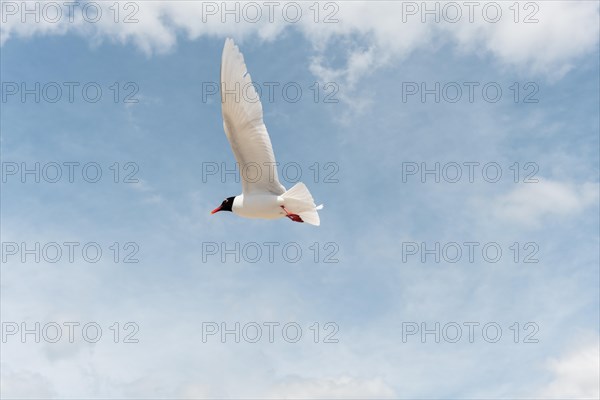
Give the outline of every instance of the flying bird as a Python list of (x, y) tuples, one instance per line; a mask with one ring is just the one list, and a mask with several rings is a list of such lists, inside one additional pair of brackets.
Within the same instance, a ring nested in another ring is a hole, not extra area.
[(225, 40), (221, 63), (221, 99), (224, 130), (238, 164), (240, 171), (246, 171), (258, 167), (258, 174), (252, 177), (242, 174), (242, 194), (226, 198), (211, 214), (221, 211), (230, 211), (237, 215), (248, 218), (276, 219), (287, 217), (292, 221), (320, 226), (320, 219), (317, 211), (322, 209), (322, 205), (316, 206), (312, 196), (307, 187), (301, 181), (288, 190), (279, 182), (276, 167), (276, 162), (269, 135), (263, 120), (263, 112), (262, 105), (254, 87), (242, 54), (231, 38)]

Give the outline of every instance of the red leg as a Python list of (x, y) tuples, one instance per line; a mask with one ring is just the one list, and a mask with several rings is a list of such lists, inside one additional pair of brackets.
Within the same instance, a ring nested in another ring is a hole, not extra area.
[(300, 216), (296, 214), (290, 213), (282, 204), (281, 208), (286, 212), (286, 216), (291, 220), (295, 222), (300, 222), (300, 223), (304, 222)]

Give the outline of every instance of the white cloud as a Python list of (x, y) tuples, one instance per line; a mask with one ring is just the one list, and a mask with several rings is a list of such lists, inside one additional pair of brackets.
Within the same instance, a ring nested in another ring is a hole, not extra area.
[(554, 376), (553, 380), (539, 393), (539, 398), (559, 398), (596, 399), (600, 398), (600, 347), (597, 339), (595, 343), (584, 345), (560, 358), (549, 361), (547, 367), (553, 372)]
[[(540, 74), (551, 79), (559, 79), (572, 68), (578, 57), (596, 50), (598, 42), (599, 28), (598, 19), (599, 3), (582, 1), (554, 1), (550, 2), (531, 2), (526, 6), (527, 2), (521, 2), (518, 15), (519, 24), (514, 22), (516, 12), (512, 8), (512, 2), (503, 4), (503, 16), (499, 23), (493, 24), (488, 23), (476, 24), (461, 23), (454, 27), (445, 26), (447, 33), (454, 36), (459, 46), (466, 50), (478, 53), (488, 53), (501, 63), (515, 68), (529, 74)], [(537, 21), (524, 22), (529, 16)]]
[(7, 364), (2, 366), (4, 370), (0, 379), (0, 397), (19, 398), (51, 398), (57, 396), (51, 384), (48, 380), (38, 373), (25, 370), (17, 372), (10, 370), (6, 372)]
[(336, 377), (338, 378), (320, 379), (290, 378), (274, 387), (267, 396), (268, 398), (291, 399), (327, 398), (354, 399), (381, 398), (392, 398), (396, 397), (393, 390), (380, 379), (358, 379), (346, 376)]
[[(458, 23), (447, 22), (446, 2), (439, 2), (440, 21), (436, 23), (433, 16), (423, 14), (421, 2), (335, 2), (338, 8), (321, 8), (316, 24), (313, 3), (302, 3), (302, 16), (297, 23), (287, 23), (283, 12), (286, 2), (271, 10), (259, 1), (261, 16), (257, 22), (249, 22), (255, 12), (244, 11), (248, 2), (229, 3), (229, 7), (238, 7), (241, 22), (235, 23), (233, 15), (222, 14), (222, 2), (154, 2), (134, 2), (140, 9), (125, 8), (124, 3), (120, 3), (119, 24), (114, 22), (115, 16), (113, 3), (94, 2), (102, 7), (102, 16), (97, 23), (85, 22), (81, 7), (75, 9), (70, 23), (68, 8), (63, 5), (62, 16), (56, 23), (42, 17), (38, 24), (28, 15), (25, 23), (21, 22), (21, 11), (10, 7), (24, 7), (22, 2), (4, 2), (2, 8), (1, 43), (20, 37), (29, 37), (37, 35), (61, 35), (72, 32), (89, 38), (95, 43), (106, 40), (122, 43), (132, 43), (147, 54), (168, 52), (176, 45), (178, 35), (183, 34), (191, 40), (203, 36), (232, 36), (239, 40), (254, 33), (264, 40), (275, 40), (284, 29), (297, 28), (314, 44), (315, 56), (311, 67), (313, 72), (337, 76), (351, 87), (365, 75), (378, 68), (397, 62), (418, 48), (433, 49), (447, 43), (455, 45), (459, 50), (478, 55), (490, 55), (499, 63), (527, 73), (540, 74), (551, 79), (558, 79), (570, 70), (580, 57), (596, 50), (599, 33), (598, 16), (599, 2), (571, 1), (533, 2), (539, 9), (525, 8), (525, 2), (520, 2), (518, 23), (514, 23), (515, 11), (510, 8), (514, 2), (501, 3), (502, 15), (497, 23), (487, 22), (483, 16), (483, 5), (473, 10), (473, 22), (469, 22), (469, 8), (463, 5), (459, 7), (462, 15)], [(344, 45), (345, 60), (343, 66), (336, 68), (329, 67), (331, 48), (339, 48), (333, 38), (349, 38), (363, 46)], [(124, 18), (134, 12), (135, 23), (123, 23)], [(532, 14), (538, 23), (523, 23), (524, 19)], [(418, 8), (414, 14), (406, 12), (413, 4)], [(339, 22), (323, 23), (327, 15)], [(44, 2), (26, 2), (30, 8)], [(95, 9), (89, 9), (87, 14), (94, 18)], [(273, 22), (268, 21), (271, 13)]]
[[(425, 3), (409, 2), (387, 2), (378, 6), (374, 3), (348, 2), (340, 7), (340, 23), (331, 29), (315, 28), (321, 33), (317, 37), (321, 40), (329, 40), (338, 36), (366, 38), (366, 47), (348, 48), (345, 65), (337, 68), (328, 67), (327, 47), (321, 44), (322, 52), (311, 64), (311, 71), (323, 81), (332, 77), (348, 91), (353, 89), (361, 78), (377, 69), (398, 63), (417, 49), (434, 50), (449, 42), (459, 52), (481, 56), (490, 56), (499, 66), (512, 68), (520, 74), (538, 76), (554, 81), (563, 77), (578, 61), (581, 56), (594, 52), (597, 48), (600, 31), (598, 21), (599, 3), (595, 2), (533, 2), (539, 9), (525, 9), (524, 2), (521, 3), (518, 17), (519, 23), (514, 23), (515, 11), (509, 9), (513, 2), (500, 3), (502, 16), (497, 23), (487, 22), (483, 17), (482, 6), (473, 12), (473, 23), (469, 22), (469, 9), (461, 6), (462, 18), (456, 23), (444, 22), (444, 2), (429, 3), (431, 7), (439, 3), (440, 22), (436, 23), (433, 15), (424, 14), (422, 8)], [(355, 104), (356, 96), (346, 93), (343, 99), (359, 110), (365, 106), (361, 103)], [(406, 15), (408, 3), (414, 3), (418, 9), (415, 15)], [(538, 23), (527, 23), (522, 21), (533, 12)]]
[[(265, 41), (276, 40), (285, 30), (294, 29), (300, 32), (312, 43), (314, 52), (310, 57), (310, 70), (321, 82), (336, 82), (341, 88), (338, 98), (351, 107), (350, 113), (364, 111), (372, 102), (368, 92), (359, 89), (361, 80), (378, 69), (399, 63), (417, 49), (434, 50), (448, 43), (457, 51), (482, 57), (489, 56), (502, 68), (510, 68), (530, 78), (541, 77), (554, 81), (563, 77), (585, 55), (596, 51), (600, 33), (598, 21), (599, 2), (585, 1), (520, 2), (517, 24), (513, 2), (488, 3), (501, 4), (501, 16), (498, 22), (492, 23), (495, 10), (483, 12), (485, 2), (471, 10), (461, 2), (435, 2), (426, 6), (430, 8), (437, 4), (439, 22), (433, 15), (424, 13), (423, 2), (330, 2), (336, 7), (321, 5), (317, 16), (312, 2), (280, 2), (274, 9), (262, 2), (228, 2), (228, 10), (237, 9), (233, 14), (224, 13), (223, 2), (152, 1), (148, 2), (132, 2), (138, 9), (126, 8), (124, 1), (120, 3), (118, 23), (115, 23), (115, 8), (112, 2), (91, 2), (101, 8), (102, 17), (95, 23), (87, 22), (96, 15), (93, 7), (87, 11), (87, 20), (83, 16), (84, 1), (74, 11), (71, 23), (68, 8), (63, 5), (62, 16), (56, 23), (43, 17), (38, 24), (28, 15), (25, 23), (21, 22), (21, 9), (15, 12), (14, 5), (20, 8), (26, 3), (30, 9), (45, 2), (3, 2), (12, 4), (10, 10), (3, 4), (0, 31), (0, 45), (14, 38), (73, 33), (87, 37), (94, 45), (106, 40), (123, 44), (131, 43), (147, 55), (167, 53), (175, 47), (179, 36), (193, 40), (202, 36), (233, 37), (240, 42), (254, 35)], [(290, 23), (289, 18), (295, 11), (283, 11), (287, 4), (301, 5), (302, 9), (298, 22)], [(448, 22), (454, 11), (446, 11), (446, 3), (459, 4), (461, 17), (457, 23)], [(262, 16), (252, 23), (256, 9), (247, 4), (258, 4)], [(537, 19), (538, 23), (524, 23), (527, 17)], [(129, 15), (138, 22), (123, 23)], [(328, 16), (334, 23), (324, 23)], [(341, 62), (335, 62), (334, 57), (342, 57)], [(524, 4), (535, 4), (536, 9)]]
[(517, 187), (509, 193), (497, 199), (492, 205), (492, 212), (498, 219), (505, 220), (524, 225), (538, 226), (544, 218), (551, 216), (567, 216), (576, 214), (598, 202), (599, 187), (597, 183), (570, 184), (551, 180), (541, 179), (536, 183), (524, 183)]
[(187, 399), (208, 399), (220, 397), (212, 392), (211, 388), (205, 384), (189, 384), (183, 388), (181, 395), (182, 398)]

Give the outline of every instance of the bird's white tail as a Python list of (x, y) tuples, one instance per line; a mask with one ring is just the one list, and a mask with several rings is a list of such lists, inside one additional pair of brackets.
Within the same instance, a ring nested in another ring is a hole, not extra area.
[(306, 223), (318, 226), (320, 225), (320, 219), (317, 210), (323, 209), (323, 205), (316, 206), (312, 196), (307, 187), (301, 182), (299, 182), (280, 196), (284, 199), (284, 207), (291, 213), (298, 214), (302, 219)]

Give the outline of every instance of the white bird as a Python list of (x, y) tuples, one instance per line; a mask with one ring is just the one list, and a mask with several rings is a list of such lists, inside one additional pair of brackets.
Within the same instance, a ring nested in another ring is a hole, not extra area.
[(248, 218), (276, 219), (286, 217), (295, 222), (304, 222), (314, 225), (321, 225), (318, 212), (323, 206), (316, 206), (312, 196), (306, 186), (301, 181), (288, 190), (279, 182), (273, 149), (263, 118), (262, 105), (253, 84), (242, 54), (231, 38), (225, 40), (221, 64), (221, 98), (224, 130), (239, 166), (239, 171), (253, 171), (252, 175), (242, 173), (242, 194), (225, 199), (220, 206), (213, 210), (211, 214), (221, 211), (230, 211), (237, 215)]

